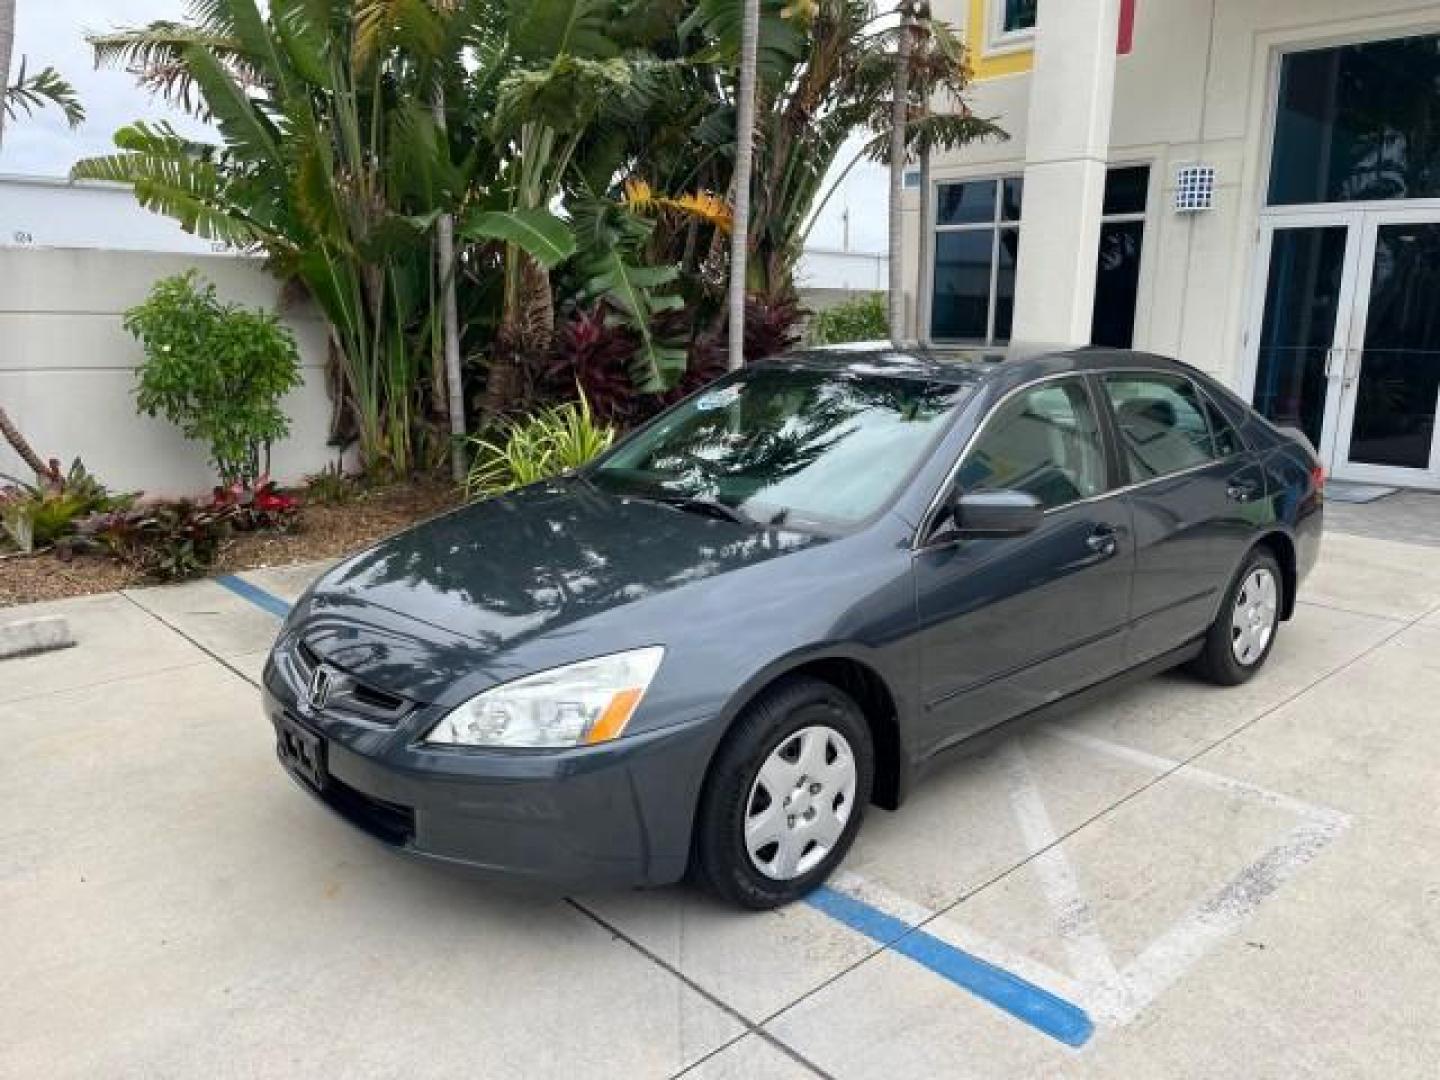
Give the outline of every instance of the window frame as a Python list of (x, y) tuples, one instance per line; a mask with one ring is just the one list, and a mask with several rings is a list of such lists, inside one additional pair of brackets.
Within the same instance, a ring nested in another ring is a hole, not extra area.
[[(1239, 427), (1197, 380), (1182, 372), (1167, 372), (1154, 369), (1111, 369), (1093, 374), (1097, 382), (1096, 393), (1102, 401), (1110, 427), (1116, 467), (1123, 485), (1117, 490), (1128, 491), (1232, 462), (1248, 453), (1249, 447)], [(1200, 404), (1211, 444), (1212, 456), (1202, 462), (1155, 476), (1136, 476), (1132, 459), (1124, 441), (1114, 400), (1104, 384), (1113, 379), (1145, 379), (1181, 382), (1189, 386)], [(1238, 449), (1226, 455), (1219, 455), (1215, 420), (1217, 415), (1228, 424)]]
[(1068, 371), (1054, 373), (1030, 380), (1007, 390), (986, 408), (985, 414), (961, 447), (922, 515), (912, 541), (912, 551), (930, 550), (958, 542), (955, 538), (933, 542), (937, 516), (944, 506), (948, 494), (954, 490), (958, 474), (977, 444), (1004, 408), (1016, 397), (1054, 382), (1070, 380), (1080, 383), (1091, 407), (1100, 441), (1106, 479), (1106, 490), (1094, 495), (1081, 497), (1058, 506), (1043, 508), (1043, 516), (1064, 512), (1081, 505), (1111, 497), (1124, 490), (1112, 423), (1100, 400), (1091, 372)]
[(1029, 51), (1034, 48), (1036, 29), (1035, 25), (1007, 31), (1004, 24), (1009, 0), (986, 0), (986, 17), (985, 54), (994, 56)]
[[(927, 284), (923, 314), (924, 337), (926, 342), (987, 347), (1008, 344), (1010, 337), (998, 343), (995, 334), (1000, 265), (1002, 230), (1013, 230), (1017, 238), (1023, 221), (1023, 172), (1008, 171), (1000, 173), (934, 179), (930, 204), (932, 221), (923, 223), (928, 237), (928, 249), (924, 254), (927, 260)], [(936, 336), (933, 326), (935, 307), (936, 267), (939, 234), (991, 231), (990, 266), (985, 335), (983, 339)], [(995, 187), (994, 205), (990, 220), (945, 225), (939, 221), (940, 193), (945, 186), (992, 183)], [(1021, 184), (1020, 214), (1013, 220), (1005, 220), (1004, 213), (1006, 183), (1018, 180)], [(1016, 265), (1018, 282), (1018, 244)]]
[[(1047, 382), (1067, 378), (1079, 378), (1085, 382), (1093, 404), (1100, 409), (1099, 416), (1106, 456), (1109, 485), (1106, 491), (1053, 509), (1057, 511), (1126, 494), (1144, 487), (1242, 458), (1254, 451), (1236, 420), (1198, 380), (1184, 372), (1144, 367), (1108, 367), (1091, 370), (1059, 372), (1029, 380), (1008, 390), (987, 408), (985, 415), (960, 448), (953, 463), (931, 497), (913, 535), (911, 547), (913, 552), (937, 549), (959, 541), (954, 539), (932, 543), (937, 517), (973, 444), (977, 441), (997, 411), (1015, 395)], [(1108, 376), (1139, 376), (1144, 375), (1178, 378), (1186, 381), (1232, 425), (1239, 449), (1229, 457), (1209, 461), (1182, 471), (1136, 481), (1129, 480), (1129, 467), (1120, 440), (1118, 425), (1108, 394), (1098, 382)], [(1047, 509), (1043, 512), (1047, 517), (1053, 510)]]

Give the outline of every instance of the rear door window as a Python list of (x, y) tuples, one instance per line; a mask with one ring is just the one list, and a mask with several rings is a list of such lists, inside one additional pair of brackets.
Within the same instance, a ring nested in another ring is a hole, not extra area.
[(1105, 376), (1103, 383), (1114, 414), (1121, 450), (1133, 483), (1177, 473), (1228, 457), (1242, 448), (1236, 431), (1187, 378), (1154, 374), (1129, 374)]

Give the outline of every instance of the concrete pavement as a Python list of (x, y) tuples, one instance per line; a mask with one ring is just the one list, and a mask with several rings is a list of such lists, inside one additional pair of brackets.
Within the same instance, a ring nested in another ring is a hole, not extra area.
[[(839, 900), (760, 915), (735, 913), (684, 887), (560, 898), (510, 893), (403, 862), (320, 810), (279, 771), (253, 685), (278, 620), (254, 599), (214, 581), (36, 606), (26, 614), (65, 614), (79, 646), (0, 665), (0, 787), (8, 797), (0, 825), (0, 1077), (387, 1076), (842, 1077), (1432, 1075), (1440, 1044), (1432, 1000), (1440, 971), (1440, 577), (1433, 548), (1335, 533), (1264, 673), (1229, 692), (1170, 674), (937, 771), (899, 814), (873, 812), (833, 893)], [(1031, 1013), (1025, 986), (1083, 1014), (1091, 1028), (1070, 1046)], [(245, 574), (266, 595), (293, 600), (315, 569)], [(984, 977), (1021, 988), (1022, 1000), (975, 988)]]

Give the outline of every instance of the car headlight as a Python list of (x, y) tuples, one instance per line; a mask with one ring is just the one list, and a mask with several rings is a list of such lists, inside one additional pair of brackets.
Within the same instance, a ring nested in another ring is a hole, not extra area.
[(663, 647), (653, 646), (586, 660), (521, 678), (486, 690), (450, 712), (429, 731), (424, 741), (429, 744), (483, 747), (552, 748), (604, 742), (618, 737), (624, 730), (665, 656)]

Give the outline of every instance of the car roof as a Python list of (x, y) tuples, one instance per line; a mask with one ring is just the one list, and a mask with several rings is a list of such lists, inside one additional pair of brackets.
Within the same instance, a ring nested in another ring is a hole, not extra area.
[(1049, 374), (1131, 368), (1156, 368), (1182, 370), (1185, 366), (1170, 358), (1139, 351), (1092, 346), (1074, 347), (1033, 344), (1014, 344), (1003, 347), (908, 347), (896, 349), (884, 341), (802, 349), (768, 360), (768, 364), (874, 376), (919, 379), (946, 384), (971, 385), (992, 381), (1014, 384)]

